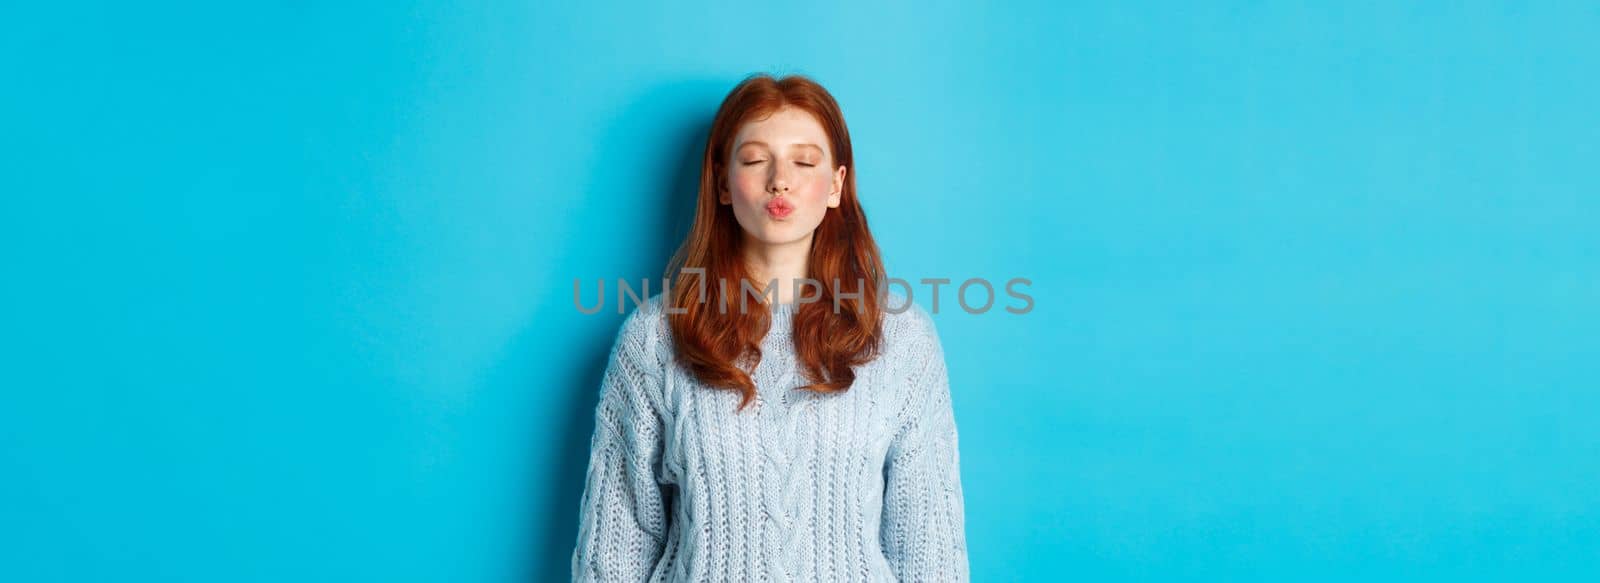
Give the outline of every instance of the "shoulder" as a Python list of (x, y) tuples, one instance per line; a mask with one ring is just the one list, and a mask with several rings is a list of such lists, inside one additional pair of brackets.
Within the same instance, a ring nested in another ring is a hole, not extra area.
[(620, 327), (620, 333), (634, 335), (650, 335), (658, 332), (665, 323), (665, 310), (663, 306), (664, 299), (661, 293), (657, 292), (641, 302), (636, 302), (627, 310), (626, 315)]
[(665, 363), (662, 356), (667, 353), (664, 346), (670, 346), (670, 330), (663, 305), (662, 294), (658, 292), (642, 302), (637, 303), (629, 309), (617, 330), (613, 350), (618, 356), (632, 359), (651, 366), (651, 370), (659, 370)]
[(891, 365), (898, 366), (902, 365), (915, 366), (921, 365), (934, 358), (943, 359), (942, 346), (936, 324), (931, 314), (924, 308), (902, 294), (889, 291), (883, 304), (882, 337), (882, 354), (888, 358)]
[(897, 422), (903, 427), (927, 412), (929, 407), (948, 400), (949, 394), (948, 369), (939, 332), (932, 313), (902, 295), (891, 293), (885, 304), (883, 323), (883, 348), (881, 355), (896, 395)]
[(939, 338), (939, 328), (934, 322), (932, 314), (906, 296), (891, 292), (883, 306), (883, 336), (878, 357), (891, 373), (891, 377), (906, 381), (910, 384), (901, 388), (910, 390), (926, 388), (925, 380), (931, 375), (942, 375), (947, 366), (944, 360), (944, 344)]

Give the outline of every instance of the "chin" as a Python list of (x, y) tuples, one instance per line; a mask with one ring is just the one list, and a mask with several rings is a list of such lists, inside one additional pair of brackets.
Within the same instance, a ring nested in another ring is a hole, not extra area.
[(804, 239), (810, 231), (803, 229), (798, 225), (772, 225), (756, 234), (752, 237), (757, 241), (766, 245), (779, 245), (793, 243)]

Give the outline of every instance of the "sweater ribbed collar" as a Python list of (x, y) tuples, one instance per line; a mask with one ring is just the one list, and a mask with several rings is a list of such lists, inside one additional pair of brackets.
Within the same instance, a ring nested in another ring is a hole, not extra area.
[(793, 320), (798, 308), (798, 303), (774, 303), (769, 305), (770, 315), (770, 327), (768, 333), (768, 337), (782, 337), (786, 338), (792, 335)]

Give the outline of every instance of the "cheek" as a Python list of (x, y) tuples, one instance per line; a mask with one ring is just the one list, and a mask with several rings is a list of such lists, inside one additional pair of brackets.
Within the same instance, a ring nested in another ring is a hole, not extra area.
[(732, 174), (730, 178), (730, 186), (736, 199), (748, 199), (765, 196), (765, 178), (752, 173), (743, 172)]
[(796, 186), (797, 194), (804, 197), (808, 200), (825, 200), (832, 186), (831, 176), (823, 172), (813, 172), (800, 179)]

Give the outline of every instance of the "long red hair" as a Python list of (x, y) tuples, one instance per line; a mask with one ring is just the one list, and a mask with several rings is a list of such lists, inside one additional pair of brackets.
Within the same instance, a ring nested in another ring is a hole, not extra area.
[[(789, 106), (811, 113), (826, 132), (834, 159), (831, 168), (847, 167), (839, 205), (828, 209), (813, 236), (806, 276), (822, 284), (821, 297), (815, 302), (798, 304), (793, 323), (793, 340), (798, 362), (809, 383), (800, 388), (825, 393), (845, 391), (855, 382), (854, 367), (875, 360), (881, 348), (884, 274), (882, 260), (857, 197), (853, 155), (847, 126), (835, 99), (822, 86), (804, 76), (792, 75), (777, 79), (764, 73), (745, 78), (724, 99), (712, 122), (706, 142), (693, 226), (668, 265), (666, 277), (674, 283), (666, 303), (683, 313), (668, 313), (678, 359), (705, 385), (741, 392), (740, 410), (754, 400), (757, 390), (743, 363), (752, 371), (761, 358), (760, 342), (770, 327), (770, 314), (757, 293), (744, 297), (746, 280), (754, 290), (765, 289), (766, 282), (751, 281), (742, 253), (743, 234), (730, 206), (719, 204), (718, 188), (726, 180), (733, 139), (743, 124)], [(840, 310), (832, 309), (840, 291), (851, 295), (837, 298)], [(746, 302), (757, 309), (739, 309)], [(704, 269), (703, 276), (689, 269)]]

